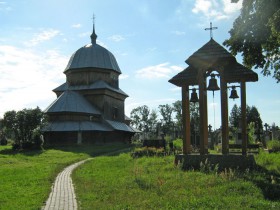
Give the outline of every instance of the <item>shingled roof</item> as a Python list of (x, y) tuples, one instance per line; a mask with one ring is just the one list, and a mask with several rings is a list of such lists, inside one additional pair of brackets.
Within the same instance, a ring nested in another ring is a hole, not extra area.
[(235, 57), (231, 54), (224, 48), (220, 45), (213, 39), (211, 38), (209, 42), (208, 42), (189, 57), (185, 62), (189, 65), (198, 68), (202, 68), (200, 67), (206, 68), (214, 65), (218, 63), (222, 63), (222, 64), (226, 63), (237, 62), (236, 61)]
[(224, 79), (228, 82), (240, 82), (241, 80), (250, 81), (258, 81), (258, 75), (253, 71), (238, 63), (233, 55), (231, 54), (224, 48), (211, 38), (212, 39), (194, 53), (185, 61), (189, 66), (181, 72), (179, 73), (168, 81), (173, 84), (181, 87), (185, 84), (190, 85), (198, 85), (198, 72), (201, 71), (224, 71)]

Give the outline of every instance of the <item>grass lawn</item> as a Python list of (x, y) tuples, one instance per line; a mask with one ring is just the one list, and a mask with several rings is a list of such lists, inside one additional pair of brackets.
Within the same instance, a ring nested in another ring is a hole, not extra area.
[(52, 149), (48, 149), (44, 151), (33, 151), (17, 153), (13, 152), (10, 146), (0, 146), (0, 210), (17, 210), (19, 209), (24, 210), (40, 209), (40, 208), (46, 200), (51, 190), (51, 186), (56, 176), (63, 168), (72, 163), (89, 157), (127, 147), (127, 145), (121, 144), (114, 144), (116, 145), (96, 146), (87, 146), (67, 147)]
[[(214, 172), (207, 174), (196, 171), (182, 171), (179, 167), (175, 167), (173, 163), (174, 156), (162, 157), (144, 157), (136, 159), (131, 158), (129, 154), (122, 154), (110, 157), (109, 156), (97, 157), (81, 166), (74, 171), (73, 178), (76, 187), (76, 191), (79, 202), (82, 209), (273, 209), (280, 209), (280, 192), (279, 167), (280, 153), (276, 154), (267, 154), (261, 153), (257, 158), (258, 163), (273, 172), (264, 170), (253, 172), (249, 171), (241, 173), (236, 171), (229, 171), (216, 174)], [(274, 173), (274, 178), (270, 176)]]

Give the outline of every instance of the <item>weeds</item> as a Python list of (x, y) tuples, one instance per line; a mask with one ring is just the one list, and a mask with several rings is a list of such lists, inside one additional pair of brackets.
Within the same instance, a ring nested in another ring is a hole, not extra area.
[(135, 148), (133, 152), (131, 152), (131, 156), (134, 158), (139, 158), (145, 156), (151, 157), (158, 156), (165, 156), (167, 154), (164, 149), (164, 148), (147, 147), (141, 147), (139, 148)]

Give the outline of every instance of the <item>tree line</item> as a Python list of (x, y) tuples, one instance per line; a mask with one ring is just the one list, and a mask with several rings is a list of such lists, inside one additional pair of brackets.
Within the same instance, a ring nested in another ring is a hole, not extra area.
[(23, 109), (19, 111), (14, 110), (5, 112), (2, 120), (1, 121), (1, 140), (6, 139), (13, 139), (13, 149), (21, 149), (40, 148), (42, 145), (42, 138), (40, 138), (41, 130), (45, 123), (46, 119), (44, 114), (39, 107), (32, 109)]
[[(157, 109), (151, 109), (146, 105), (140, 106), (133, 109), (130, 114), (131, 121), (131, 125), (142, 132), (149, 135), (153, 138), (157, 137), (161, 134), (168, 135), (175, 135), (180, 138), (182, 134), (182, 104), (180, 100), (179, 100), (171, 104), (159, 105)], [(247, 127), (251, 132), (251, 136), (255, 135), (257, 131), (259, 132), (263, 132), (263, 123), (260, 114), (255, 106), (251, 106), (247, 105), (246, 111)], [(231, 110), (229, 117), (229, 123), (230, 131), (233, 135), (237, 134), (241, 121), (241, 107), (235, 104)], [(191, 132), (193, 133), (199, 130), (199, 107), (198, 103), (191, 103), (190, 106)]]
[[(180, 100), (179, 100), (171, 104), (159, 105), (157, 109), (151, 109), (146, 105), (140, 106), (135, 108), (131, 111), (130, 115), (131, 121), (132, 119), (131, 125), (137, 129), (147, 134), (149, 134), (153, 137), (156, 137), (161, 134), (168, 135), (175, 135), (180, 136), (182, 131), (182, 104)], [(199, 122), (199, 113), (198, 104), (190, 104), (191, 120), (191, 124), (194, 125)]]

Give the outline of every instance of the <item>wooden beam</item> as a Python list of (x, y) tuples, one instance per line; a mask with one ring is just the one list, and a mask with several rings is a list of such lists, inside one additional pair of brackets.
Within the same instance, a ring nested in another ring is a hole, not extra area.
[(242, 81), (241, 82), (241, 120), (242, 138), (242, 154), (245, 155), (247, 154), (247, 128), (246, 111), (246, 84), (244, 80)]
[(182, 108), (183, 134), (183, 154), (190, 154), (191, 152), (191, 144), (190, 125), (190, 120), (189, 97), (189, 86), (187, 85), (183, 85), (182, 88)]
[(225, 81), (223, 74), (222, 73), (220, 81), (221, 95), (221, 109), (222, 127), (222, 154), (228, 154), (229, 152), (229, 138), (228, 119), (228, 99), (227, 88), (227, 84)]
[(200, 122), (200, 154), (203, 155), (208, 153), (208, 123), (207, 104), (207, 97), (206, 82), (206, 78), (202, 77), (204, 76), (202, 74), (199, 79), (199, 104)]

